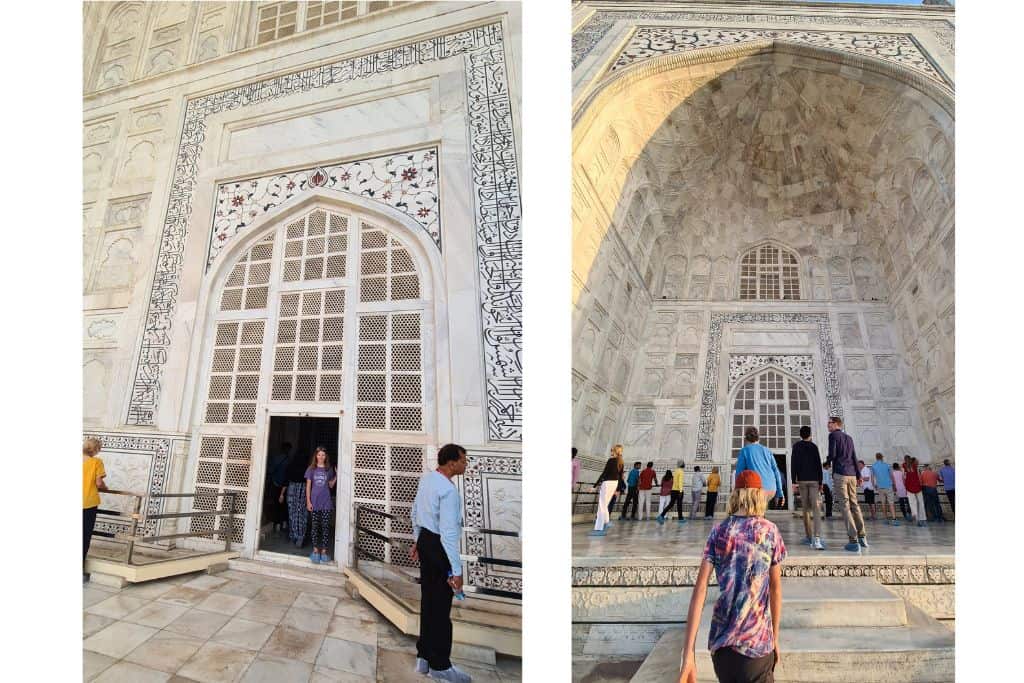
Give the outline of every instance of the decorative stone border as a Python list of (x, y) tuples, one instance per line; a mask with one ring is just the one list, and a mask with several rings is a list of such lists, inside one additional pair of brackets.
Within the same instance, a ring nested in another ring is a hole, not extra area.
[(422, 226), (436, 245), (441, 250), (438, 178), (439, 174), (437, 148), (426, 148), (390, 155), (312, 167), (287, 173), (241, 180), (218, 185), (216, 210), (210, 236), (206, 266), (208, 270), (223, 248), (238, 234), (243, 231), (259, 216), (316, 187), (323, 187), (345, 191), (375, 200), (405, 213)]
[[(147, 493), (151, 495), (163, 493), (169, 476), (170, 458), (173, 438), (165, 436), (102, 432), (86, 432), (82, 438), (94, 437), (100, 440), (104, 451), (117, 451), (137, 453), (150, 458)], [(130, 522), (102, 516), (97, 519), (95, 529), (112, 533), (128, 533)], [(151, 514), (161, 514), (164, 509), (165, 498), (150, 498), (146, 506), (146, 513)], [(146, 522), (144, 532), (148, 535), (155, 535), (159, 524), (159, 519)]]
[[(946, 19), (926, 20), (903, 20), (896, 18), (861, 17), (851, 16), (704, 13), (684, 11), (597, 11), (572, 36), (572, 68), (576, 69), (618, 21), (678, 21), (705, 22), (712, 25), (718, 23), (744, 23), (777, 26), (791, 24), (830, 25), (841, 25), (871, 28), (906, 30), (912, 28), (923, 28), (931, 31), (943, 48), (955, 55), (954, 32), (953, 24)], [(878, 53), (877, 58), (889, 60), (888, 55)]]
[[(903, 585), (932, 585), (955, 584), (955, 567), (951, 556), (948, 562), (920, 563), (887, 562), (848, 564), (804, 564), (787, 562), (783, 564), (783, 577), (874, 577), (882, 584)], [(664, 586), (669, 587), (682, 587), (695, 585), (700, 562), (695, 557), (693, 566), (614, 566), (572, 567), (572, 586), (577, 587), (595, 586), (642, 587)]]
[(813, 390), (815, 384), (813, 370), (813, 357), (809, 355), (798, 355), (794, 354), (782, 355), (748, 354), (739, 354), (729, 356), (729, 381), (728, 386), (729, 392), (742, 379), (753, 372), (770, 365), (777, 367), (805, 380)]
[[(485, 496), (485, 481), (490, 477), (516, 479), (522, 479), (522, 457), (491, 454), (477, 455), (471, 454), (468, 456), (469, 466), (462, 482), (465, 515), (464, 526), (481, 528), (485, 528), (484, 508), (487, 503)], [(522, 579), (508, 576), (505, 572), (515, 572), (515, 568), (505, 568), (502, 573), (496, 573), (492, 565), (468, 562), (466, 572), (470, 585), (522, 593)], [(483, 534), (466, 533), (466, 553), (479, 556), (490, 556), (490, 536)]]
[(800, 324), (813, 323), (817, 325), (820, 351), (822, 359), (826, 401), (830, 415), (842, 416), (842, 410), (836, 361), (834, 356), (829, 317), (828, 313), (712, 313), (708, 340), (708, 351), (704, 372), (704, 383), (702, 392), (700, 418), (698, 426), (696, 461), (710, 461), (712, 457), (712, 440), (717, 400), (718, 370), (721, 353), (721, 340), (723, 325), (730, 323), (747, 323)]
[(161, 392), (161, 379), (171, 341), (171, 324), (177, 303), (183, 258), (201, 154), (206, 137), (207, 116), (295, 94), (388, 73), (412, 66), (461, 56), (464, 60), (471, 165), (475, 198), (478, 265), (482, 296), (482, 337), (484, 341), (489, 437), (496, 441), (521, 441), (521, 276), (520, 193), (502, 25), (493, 23), (259, 81), (196, 97), (187, 102), (160, 243), (126, 420), (129, 425), (154, 425)]

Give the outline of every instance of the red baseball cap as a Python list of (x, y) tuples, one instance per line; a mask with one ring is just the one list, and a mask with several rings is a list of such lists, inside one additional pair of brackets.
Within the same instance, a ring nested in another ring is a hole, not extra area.
[(737, 475), (735, 485), (736, 490), (737, 489), (745, 488), (762, 489), (762, 482), (761, 478), (757, 472), (752, 470), (744, 470)]

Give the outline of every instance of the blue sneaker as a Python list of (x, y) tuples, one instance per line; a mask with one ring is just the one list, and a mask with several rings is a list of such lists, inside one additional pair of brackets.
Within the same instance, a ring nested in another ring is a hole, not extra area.
[(605, 536), (606, 532), (602, 529), (603, 530), (595, 530), (597, 529), (593, 530), (588, 534), (591, 536)]
[(609, 520), (604, 527), (605, 531), (613, 526), (613, 522)]
[(869, 546), (866, 540), (866, 537), (862, 536), (861, 536), (859, 537), (858, 538), (858, 544), (859, 544), (861, 548), (867, 549), (870, 547)]
[(319, 555), (320, 561), (320, 563), (328, 563), (331, 561), (329, 555), (324, 553), (323, 553)]
[(656, 519), (656, 520), (659, 525), (663, 525), (665, 523), (665, 519), (661, 516), (659, 515)]
[(801, 542), (802, 545), (812, 546), (813, 545), (813, 541), (811, 537), (805, 537)]
[(678, 520), (677, 520), (679, 524), (685, 524), (687, 520), (684, 518), (678, 518)]
[(917, 524), (918, 527), (924, 527), (926, 526), (926, 522), (922, 521), (918, 521)]
[(844, 545), (844, 550), (856, 553), (860, 553), (860, 549), (861, 547), (858, 542), (854, 541)]
[(893, 527), (894, 526), (899, 526), (901, 525), (899, 521), (895, 519), (893, 519), (891, 523)]
[(315, 564), (319, 564), (320, 562), (320, 554), (314, 552), (310, 554), (309, 559)]

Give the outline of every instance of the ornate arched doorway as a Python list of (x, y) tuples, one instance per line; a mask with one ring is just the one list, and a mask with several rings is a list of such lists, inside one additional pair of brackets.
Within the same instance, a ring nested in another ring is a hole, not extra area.
[[(410, 539), (409, 512), (418, 481), (437, 440), (437, 386), (433, 374), (438, 324), (436, 266), (416, 230), (365, 202), (349, 203), (318, 195), (251, 228), (244, 243), (234, 246), (212, 274), (206, 299), (207, 318), (196, 384), (192, 455), (197, 509), (216, 510), (216, 492), (235, 492), (239, 501), (231, 530), (225, 517), (193, 520), (191, 530), (229, 534), (246, 555), (276, 560), (277, 548), (269, 545), (263, 506), (267, 488), (268, 461), (286, 440), (302, 449), (323, 442), (338, 468), (333, 555), (343, 567), (348, 561), (354, 505), (368, 505), (396, 515), (399, 519), (377, 523), (381, 533)], [(401, 563), (381, 541), (368, 536), (358, 539), (360, 549)], [(306, 435), (295, 442), (289, 434)]]
[(800, 438), (799, 431), (801, 426), (814, 424), (813, 406), (811, 398), (813, 394), (802, 381), (774, 367), (768, 367), (739, 382), (730, 400), (730, 428), (731, 464), (735, 464), (739, 451), (744, 446), (744, 430), (751, 425), (757, 427), (760, 435), (760, 443), (772, 451), (783, 474), (787, 505), (790, 510), (794, 509), (791, 476), (791, 445)]

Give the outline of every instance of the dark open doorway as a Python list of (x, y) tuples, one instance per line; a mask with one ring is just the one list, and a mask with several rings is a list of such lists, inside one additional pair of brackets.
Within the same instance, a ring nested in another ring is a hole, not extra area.
[[(264, 482), (264, 497), (259, 534), (259, 550), (306, 557), (310, 552), (310, 515), (305, 506), (304, 475), (316, 446), (323, 446), (327, 451), (331, 466), (338, 467), (339, 419), (333, 418), (271, 416), (267, 447), (266, 476)], [(298, 508), (289, 512), (289, 483), (301, 484), (302, 488), (296, 488), (296, 493), (301, 492)], [(334, 557), (334, 533), (330, 533), (330, 557)], [(300, 546), (295, 543), (296, 535), (301, 537)], [(331, 496), (336, 499), (336, 487)]]
[(777, 492), (775, 497), (769, 503), (769, 509), (787, 509), (790, 501), (791, 491), (789, 491), (788, 478), (787, 456), (785, 452), (772, 452), (781, 476), (783, 489), (781, 493), (785, 496), (786, 502), (781, 506), (778, 505), (778, 494), (781, 492)]

